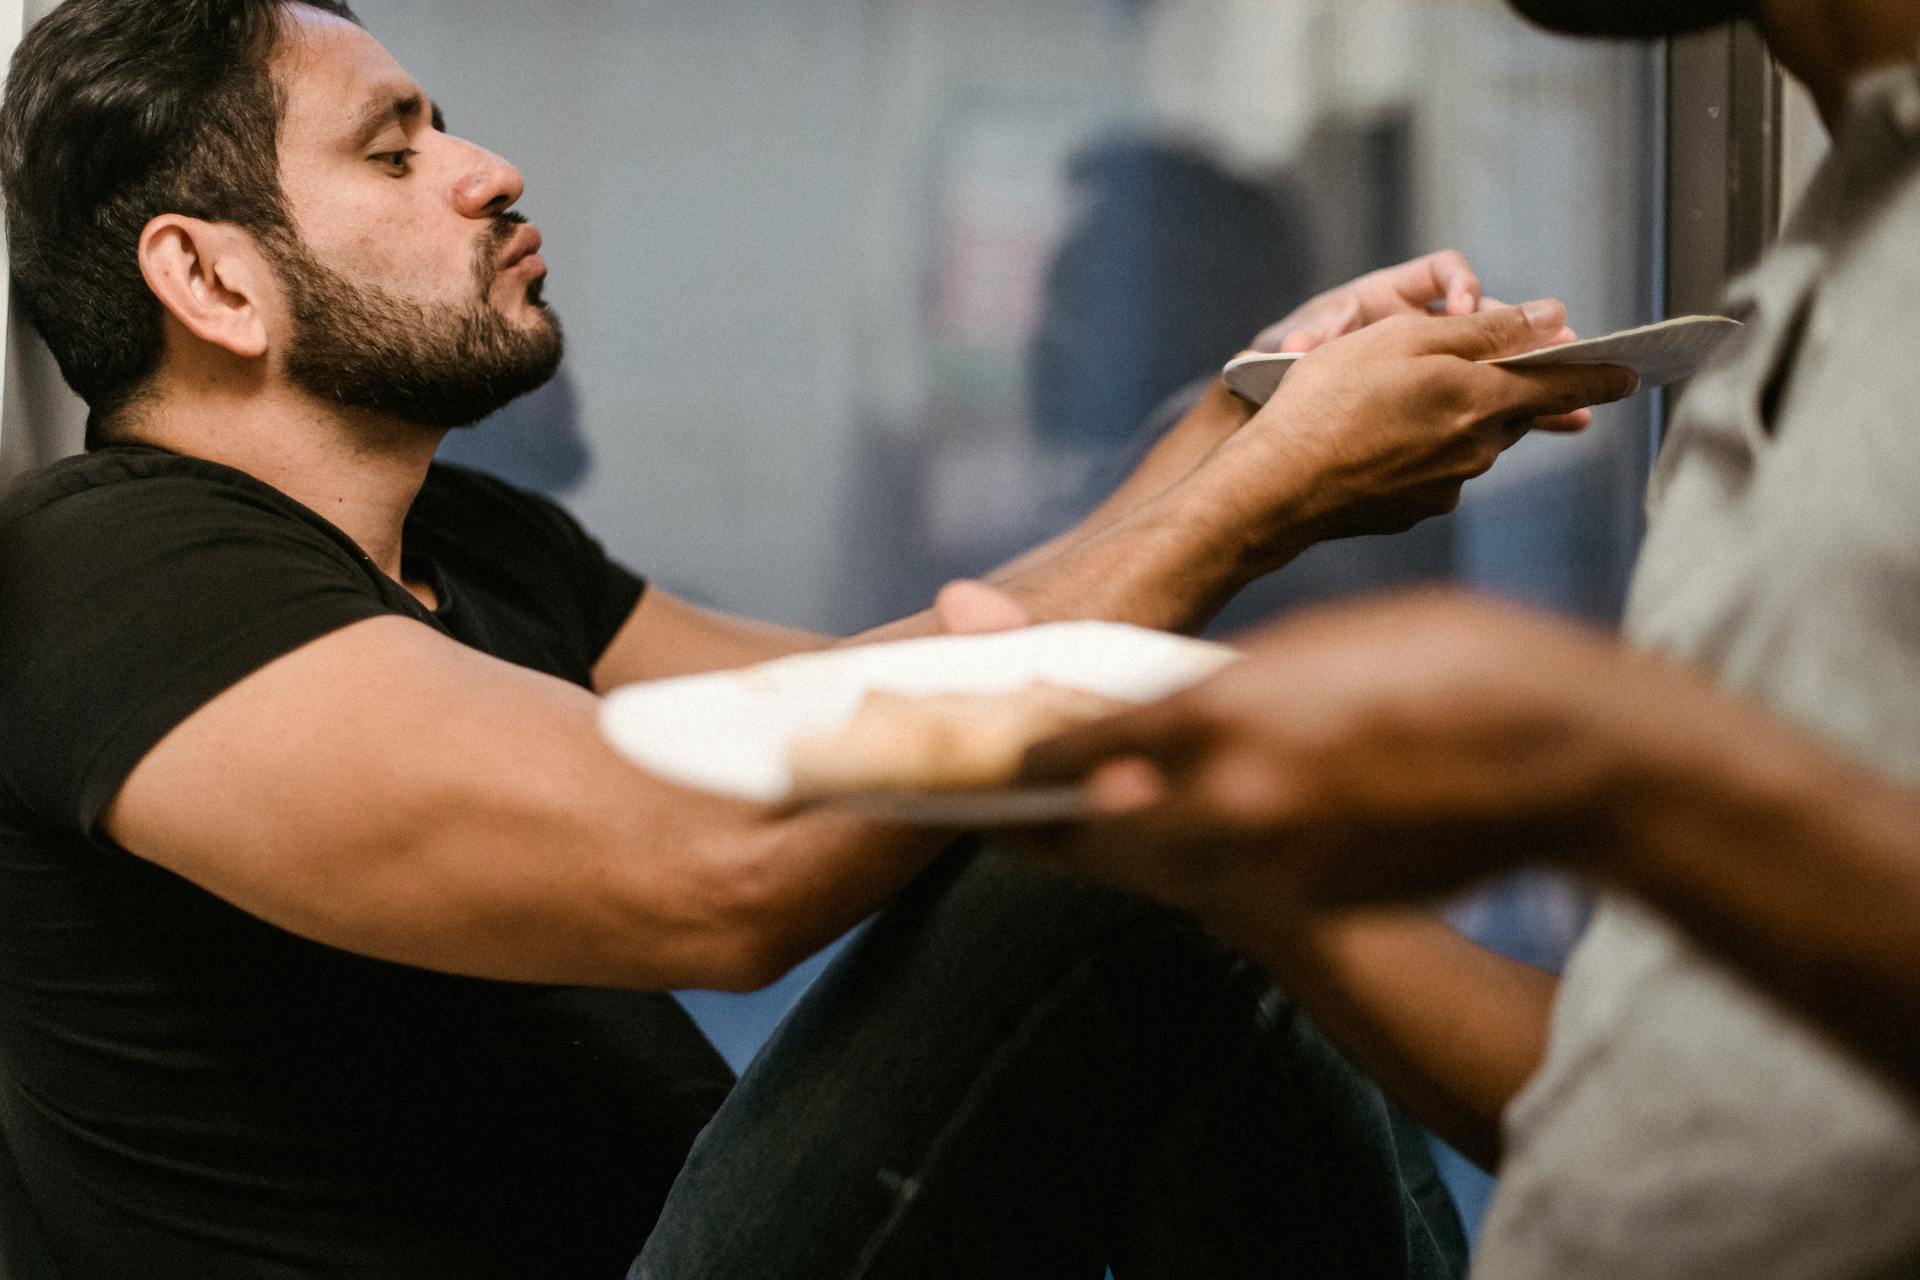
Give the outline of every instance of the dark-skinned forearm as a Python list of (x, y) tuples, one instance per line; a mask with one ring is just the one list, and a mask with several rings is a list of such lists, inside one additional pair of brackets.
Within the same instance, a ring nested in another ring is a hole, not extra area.
[(1425, 1124), (1486, 1169), (1498, 1161), (1501, 1113), (1543, 1060), (1556, 979), (1550, 973), (1486, 950), (1435, 919), (1414, 911), (1374, 910), (1329, 916), (1300, 928), (1254, 927), (1239, 941), (1363, 1069)]
[(986, 579), (1019, 601), (1036, 621), (1098, 618), (1175, 631), (1193, 631), (1213, 617), (1237, 591), (1264, 570), (1241, 526), (1210, 505), (1198, 486), (1165, 495), (1099, 529), (1025, 557)]
[(1910, 1090), (1920, 1090), (1920, 796), (1841, 759), (1753, 712), (1731, 705), (1689, 718), (1696, 731), (1664, 745), (1622, 800), (1624, 839), (1594, 869), (1597, 876), (1643, 898), (1790, 1008), (1822, 1028)]
[(1191, 409), (1151, 447), (1125, 479), (1087, 515), (1067, 531), (1013, 559), (996, 571), (991, 580), (1015, 576), (1057, 557), (1059, 553), (1110, 528), (1164, 496), (1193, 473), (1218, 445), (1244, 426), (1255, 410), (1216, 379), (1208, 384)]

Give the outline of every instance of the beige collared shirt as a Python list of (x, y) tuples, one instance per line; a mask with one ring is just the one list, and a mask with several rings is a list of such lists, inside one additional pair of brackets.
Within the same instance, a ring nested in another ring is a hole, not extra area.
[[(1630, 596), (1627, 631), (1635, 644), (1681, 656), (1878, 768), (1920, 783), (1920, 68), (1908, 67), (1863, 83), (1833, 153), (1778, 248), (1730, 293), (1734, 312), (1750, 322), (1736, 349), (1690, 389), (1653, 480), (1650, 533)], [(1622, 902), (1606, 904), (1574, 956), (1556, 1008), (1547, 1065), (1508, 1113), (1508, 1158), (1475, 1266), (1478, 1280), (1841, 1278), (1920, 1275), (1920, 1110), (1699, 953), (1664, 924)]]

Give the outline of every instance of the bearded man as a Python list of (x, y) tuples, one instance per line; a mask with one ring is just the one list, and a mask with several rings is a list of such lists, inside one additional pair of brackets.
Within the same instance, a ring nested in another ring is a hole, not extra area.
[[(645, 1241), (648, 1275), (844, 1275), (1220, 1274), (1346, 1261), (1372, 1275), (1439, 1276), (1458, 1266), (1458, 1224), (1376, 1093), (1237, 960), (1170, 913), (1112, 894), (1071, 890), (928, 834), (831, 813), (783, 813), (684, 792), (621, 763), (597, 734), (597, 691), (638, 679), (732, 666), (832, 642), (698, 609), (642, 584), (554, 505), (432, 459), (438, 441), (551, 375), (562, 350), (536, 231), (513, 213), (523, 182), (508, 162), (448, 133), (427, 96), (336, 0), (69, 0), (27, 34), (0, 108), (0, 162), (18, 295), (90, 412), (90, 452), (24, 478), (0, 511), (0, 1119), (58, 1261), (76, 1279), (618, 1276)], [(1557, 304), (1475, 311), (1478, 283), (1455, 255), (1363, 280), (1320, 311), (1381, 322), (1325, 347), (1258, 416), (1216, 386), (1080, 528), (995, 575), (1020, 615), (1195, 626), (1238, 587), (1322, 536), (1393, 529), (1442, 509), (1530, 425), (1580, 426), (1582, 407), (1631, 390), (1625, 370), (1504, 371), (1478, 363), (1558, 336)], [(776, 976), (912, 884), (727, 1100), (727, 1071), (668, 996), (673, 987), (751, 988)], [(886, 635), (996, 623), (963, 588)], [(701, 1128), (694, 1166), (661, 1208)]]

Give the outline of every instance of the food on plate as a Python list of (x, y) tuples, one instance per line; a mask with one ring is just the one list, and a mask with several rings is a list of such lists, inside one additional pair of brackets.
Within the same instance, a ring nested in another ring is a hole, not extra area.
[(838, 728), (798, 738), (789, 751), (794, 796), (801, 799), (878, 792), (979, 790), (1007, 785), (1014, 777), (1027, 747), (1047, 737), (1131, 706), (1127, 701), (1047, 681), (1036, 682), (1010, 692), (907, 694), (878, 690), (868, 693), (851, 718)]

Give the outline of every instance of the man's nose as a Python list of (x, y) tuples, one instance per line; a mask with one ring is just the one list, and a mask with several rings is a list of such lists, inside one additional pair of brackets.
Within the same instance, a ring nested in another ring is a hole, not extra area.
[(482, 148), (468, 144), (472, 152), (467, 170), (456, 182), (454, 196), (457, 209), (464, 216), (477, 219), (499, 214), (512, 207), (524, 194), (524, 180), (518, 169), (502, 158)]

